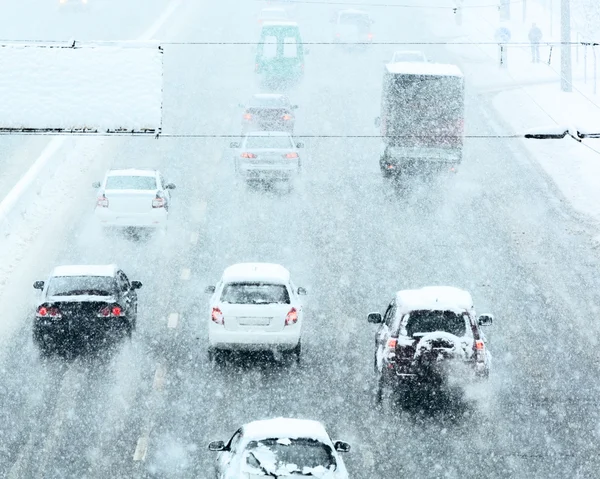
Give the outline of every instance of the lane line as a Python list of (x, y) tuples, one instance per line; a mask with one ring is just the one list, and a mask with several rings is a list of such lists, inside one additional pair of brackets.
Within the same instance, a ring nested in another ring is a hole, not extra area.
[(177, 313), (170, 313), (167, 324), (168, 328), (173, 329), (177, 328), (179, 318), (179, 314)]
[(181, 279), (184, 280), (189, 280), (191, 276), (191, 270), (188, 268), (183, 268), (181, 272)]
[(133, 456), (133, 461), (138, 462), (142, 462), (145, 460), (147, 452), (149, 439), (149, 435), (145, 435), (139, 437), (137, 441), (135, 450)]
[(190, 236), (190, 242), (192, 245), (196, 245), (199, 239), (199, 233), (197, 232), (192, 232)]
[(164, 384), (166, 379), (167, 369), (164, 364), (159, 364), (156, 369), (153, 382), (153, 389), (161, 392), (164, 388)]
[(141, 41), (146, 41), (151, 39), (162, 27), (175, 11), (181, 4), (183, 0), (175, 0), (169, 4), (169, 5), (156, 21), (137, 39)]

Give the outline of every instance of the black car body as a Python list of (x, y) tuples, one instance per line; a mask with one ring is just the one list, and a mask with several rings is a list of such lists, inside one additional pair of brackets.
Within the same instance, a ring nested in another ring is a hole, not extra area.
[(484, 379), (488, 377), (491, 363), (491, 355), (487, 349), (487, 341), (480, 327), (492, 324), (493, 317), (488, 314), (476, 317), (470, 294), (462, 289), (448, 287), (428, 287), (415, 290), (399, 291), (389, 305), (384, 315), (372, 312), (369, 316), (369, 322), (379, 324), (375, 339), (374, 369), (378, 379), (377, 401), (381, 400), (383, 389), (387, 387), (398, 388), (428, 386), (444, 386), (448, 376), (453, 373), (460, 376), (461, 380)]
[(255, 94), (246, 106), (242, 105), (245, 109), (242, 119), (242, 135), (252, 131), (285, 131), (293, 134), (295, 122), (295, 117), (293, 112), (297, 107), (297, 105), (292, 105), (288, 97), (282, 94)]
[(33, 338), (43, 352), (60, 349), (61, 350), (86, 349), (100, 345), (113, 338), (130, 336), (136, 325), (138, 300), (136, 290), (142, 286), (138, 280), (130, 282), (125, 273), (115, 265), (88, 265), (84, 266), (64, 266), (56, 267), (47, 281), (35, 281), (34, 288), (42, 290), (40, 301), (36, 309), (33, 327)]

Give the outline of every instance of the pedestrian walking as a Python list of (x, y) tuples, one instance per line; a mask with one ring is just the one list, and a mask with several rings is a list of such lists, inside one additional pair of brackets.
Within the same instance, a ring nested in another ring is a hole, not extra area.
[(539, 44), (542, 38), (542, 33), (540, 29), (536, 24), (537, 23), (533, 23), (529, 33), (528, 37), (531, 44), (532, 62), (535, 63), (539, 63), (540, 59), (539, 50)]

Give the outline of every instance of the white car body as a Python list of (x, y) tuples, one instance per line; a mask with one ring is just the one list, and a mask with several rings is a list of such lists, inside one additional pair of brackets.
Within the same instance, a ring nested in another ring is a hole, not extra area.
[(171, 199), (169, 190), (174, 185), (166, 184), (160, 172), (155, 170), (135, 169), (127, 169), (123, 170), (108, 170), (102, 183), (93, 185), (99, 187), (95, 216), (102, 227), (122, 227), (165, 228), (168, 220), (168, 211)]
[[(336, 449), (324, 426), (319, 421), (301, 419), (275, 418), (274, 419), (255, 421), (242, 426), (232, 437), (224, 449), (219, 454), (217, 458), (216, 475), (218, 479), (262, 479), (270, 476), (248, 464), (247, 460), (250, 451), (255, 450), (252, 443), (272, 439), (276, 439), (279, 445), (293, 447), (293, 441), (299, 439), (306, 439), (321, 442), (330, 452), (336, 464), (335, 470), (328, 470), (323, 467), (314, 467), (314, 475), (289, 473), (284, 466), (279, 465), (285, 472), (280, 475), (273, 475), (278, 470), (276, 466), (265, 461), (264, 466), (270, 469), (273, 477), (299, 478), (316, 477), (323, 479), (348, 479), (348, 472), (341, 456)], [(303, 472), (310, 473), (310, 469)], [(269, 450), (265, 447), (267, 454)]]
[[(303, 306), (299, 296), (302, 288), (297, 289), (291, 281), (289, 271), (280, 265), (268, 263), (240, 263), (228, 267), (224, 272), (221, 279), (214, 289), (209, 308), (209, 329), (208, 333), (210, 350), (292, 350), (300, 346), (303, 321)], [(286, 290), (290, 303), (267, 303), (253, 304), (228, 302), (223, 293), (233, 290), (228, 288), (247, 288), (239, 285), (273, 285), (276, 291)], [(297, 319), (294, 323), (286, 325), (286, 319), (292, 310), (296, 311)], [(215, 321), (212, 314), (217, 309), (222, 316), (223, 322)]]
[(400, 50), (394, 52), (391, 59), (388, 63), (407, 62), (427, 62), (429, 61), (423, 52), (419, 50)]
[(368, 13), (360, 10), (347, 9), (345, 10), (340, 10), (337, 14), (334, 21), (334, 42), (338, 43), (367, 43), (373, 41), (373, 36), (371, 30), (372, 21)]
[(247, 179), (274, 179), (289, 180), (301, 173), (301, 157), (299, 149), (303, 146), (301, 143), (295, 144), (293, 138), (288, 132), (278, 131), (259, 131), (247, 133), (240, 144), (232, 144), (233, 148), (237, 148), (234, 158), (234, 166), (237, 175)]

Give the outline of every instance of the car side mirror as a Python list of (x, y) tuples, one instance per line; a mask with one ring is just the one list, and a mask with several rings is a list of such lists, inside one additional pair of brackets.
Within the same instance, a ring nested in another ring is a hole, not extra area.
[(131, 289), (137, 290), (138, 289), (142, 288), (142, 283), (139, 281), (132, 281), (131, 284)]
[(101, 182), (94, 182), (93, 184), (92, 182), (92, 187), (95, 188), (100, 188), (101, 186)]
[(225, 449), (225, 443), (222, 441), (213, 441), (208, 444), (208, 449), (211, 451), (215, 452), (224, 451)]
[(304, 148), (304, 143), (302, 142), (298, 142), (296, 145), (297, 148)]
[(214, 293), (216, 289), (214, 285), (210, 285), (205, 288), (205, 293), (209, 293), (212, 294)]
[(335, 441), (334, 446), (334, 447), (337, 452), (341, 452), (345, 453), (350, 451), (351, 447), (347, 442), (338, 440), (339, 441)]
[(45, 282), (43, 281), (35, 281), (33, 284), (34, 289), (36, 289), (43, 290)]
[(376, 117), (374, 121), (374, 124), (376, 128), (380, 127), (381, 123), (381, 119), (380, 117)]
[(165, 189), (169, 190), (173, 190), (177, 188), (176, 187), (173, 183), (169, 183), (165, 185)]
[(368, 318), (367, 318), (369, 323), (377, 324), (381, 324), (383, 322), (383, 318), (381, 314), (382, 313), (374, 312), (368, 314)]
[(230, 148), (240, 148), (240, 143), (238, 142), (231, 142), (230, 144)]
[(298, 295), (307, 295), (307, 293), (306, 289), (302, 287), (298, 287), (297, 292)]
[(483, 314), (479, 316), (478, 321), (479, 326), (490, 326), (493, 324), (494, 316), (491, 314)]

